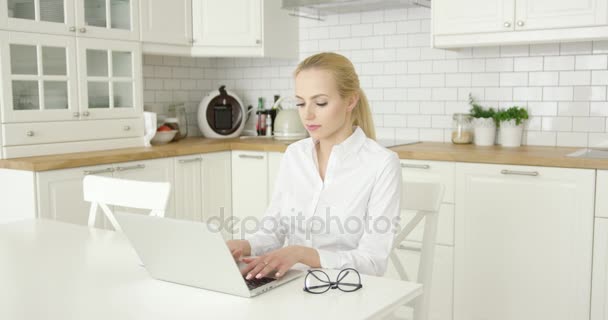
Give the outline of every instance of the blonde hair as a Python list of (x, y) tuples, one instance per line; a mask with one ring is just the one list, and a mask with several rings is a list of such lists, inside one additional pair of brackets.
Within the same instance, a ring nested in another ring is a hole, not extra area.
[(298, 64), (293, 76), (297, 76), (301, 71), (314, 68), (329, 71), (333, 76), (336, 82), (339, 93), (342, 98), (347, 98), (358, 94), (358, 102), (352, 112), (352, 125), (361, 127), (368, 138), (375, 139), (375, 131), (369, 103), (363, 91), (360, 87), (359, 78), (351, 61), (347, 58), (339, 54), (329, 52), (325, 52), (310, 56)]

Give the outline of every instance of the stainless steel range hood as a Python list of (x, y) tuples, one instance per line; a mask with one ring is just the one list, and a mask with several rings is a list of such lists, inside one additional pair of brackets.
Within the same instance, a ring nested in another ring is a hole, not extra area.
[(324, 15), (346, 13), (365, 11), (393, 9), (397, 8), (420, 7), (425, 7), (430, 8), (431, 0), (282, 0), (282, 8), (292, 11), (293, 15), (302, 16), (312, 18), (322, 17)]

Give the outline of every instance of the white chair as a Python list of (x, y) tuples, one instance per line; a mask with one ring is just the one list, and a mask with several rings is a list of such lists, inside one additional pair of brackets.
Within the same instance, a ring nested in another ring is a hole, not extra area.
[(390, 259), (394, 266), (397, 273), (402, 280), (410, 281), (405, 269), (396, 252), (401, 247), (403, 242), (423, 219), (425, 221), (423, 234), (422, 245), (420, 249), (420, 258), (416, 282), (423, 284), (424, 287), (423, 294), (411, 302), (408, 306), (413, 307), (413, 320), (428, 320), (430, 293), (430, 289), (432, 282), (432, 276), (436, 235), (437, 231), (438, 215), (444, 192), (444, 188), (441, 184), (432, 183), (403, 182), (401, 201), (401, 210), (415, 211), (415, 215), (401, 230), (395, 237), (393, 245), (393, 249), (390, 255)]
[(92, 203), (91, 204), (88, 221), (88, 226), (93, 227), (95, 223), (98, 207), (101, 207), (105, 215), (116, 231), (121, 231), (121, 229), (108, 205), (112, 205), (133, 208), (150, 210), (150, 215), (155, 216), (164, 217), (166, 208), (170, 193), (170, 183), (152, 182), (146, 182), (91, 175), (87, 175), (83, 180), (84, 200)]

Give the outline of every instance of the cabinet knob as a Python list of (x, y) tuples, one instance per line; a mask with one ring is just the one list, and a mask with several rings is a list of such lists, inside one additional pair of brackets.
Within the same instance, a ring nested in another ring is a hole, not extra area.
[(519, 27), (523, 27), (525, 25), (524, 21), (520, 20), (518, 21), (517, 22), (517, 26)]
[(80, 113), (78, 112), (74, 112), (73, 115), (74, 118), (78, 118), (80, 115)]
[(91, 114), (87, 111), (83, 112), (82, 115), (86, 117), (90, 115)]
[(27, 130), (26, 135), (30, 137), (34, 136), (34, 132), (32, 131), (28, 131)]
[(124, 131), (128, 131), (132, 128), (131, 127), (127, 125), (123, 127)]
[(261, 40), (259, 39), (257, 39), (256, 42), (256, 44), (261, 44)]
[(86, 33), (87, 29), (85, 27), (81, 27), (80, 29), (79, 27), (79, 32), (82, 33)]
[(511, 22), (507, 21), (508, 22), (504, 22), (504, 27), (506, 28), (510, 28), (511, 26)]
[(76, 27), (75, 26), (71, 26), (69, 29), (70, 32), (76, 32)]
[(196, 39), (190, 39), (190, 43), (195, 43), (196, 41)]

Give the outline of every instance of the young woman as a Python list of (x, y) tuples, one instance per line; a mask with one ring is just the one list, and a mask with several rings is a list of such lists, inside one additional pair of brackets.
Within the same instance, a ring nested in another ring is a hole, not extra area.
[(339, 269), (351, 267), (364, 274), (381, 275), (385, 272), (394, 234), (394, 221), (398, 217), (401, 186), (401, 171), (397, 154), (375, 143), (375, 133), (369, 105), (359, 83), (359, 79), (351, 62), (343, 56), (335, 53), (320, 53), (307, 58), (299, 64), (295, 72), (295, 92), (301, 120), (311, 137), (292, 144), (286, 150), (278, 174), (274, 193), (265, 217), (260, 225), (261, 229), (244, 240), (229, 240), (227, 244), (235, 257), (253, 256), (240, 259), (248, 265), (241, 270), (247, 278), (270, 276), (280, 277), (296, 263), (301, 263), (313, 268), (328, 268)]

